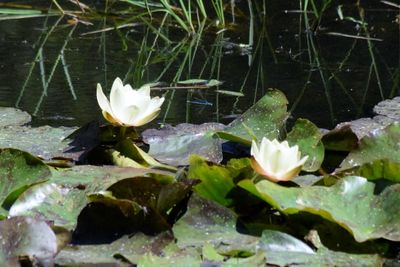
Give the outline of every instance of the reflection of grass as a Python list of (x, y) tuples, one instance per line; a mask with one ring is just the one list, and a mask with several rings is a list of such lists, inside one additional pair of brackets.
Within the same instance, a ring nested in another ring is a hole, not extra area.
[[(41, 99), (35, 109), (35, 115), (38, 111), (42, 101), (48, 93), (48, 86), (58, 65), (62, 66), (63, 75), (72, 96), (75, 100), (74, 84), (70, 77), (63, 48), (59, 52), (57, 58), (47, 71), (43, 62), (46, 54), (45, 44), (62, 18), (69, 18), (72, 13), (76, 19), (97, 20), (99, 28), (85, 33), (85, 36), (98, 35), (100, 41), (97, 50), (102, 63), (102, 76), (99, 81), (107, 87), (108, 77), (121, 76), (125, 82), (137, 87), (147, 82), (158, 82), (165, 81), (170, 84), (164, 87), (173, 87), (176, 81), (198, 78), (207, 79), (228, 79), (231, 66), (224, 66), (224, 52), (240, 53), (248, 58), (248, 66), (244, 65), (234, 71), (235, 79), (234, 89), (240, 90), (233, 101), (231, 114), (240, 113), (245, 101), (254, 102), (262, 95), (271, 82), (273, 68), (285, 61), (277, 49), (280, 44), (276, 39), (276, 30), (270, 24), (277, 12), (270, 9), (267, 1), (242, 1), (236, 9), (236, 15), (248, 14), (247, 19), (242, 16), (237, 18), (242, 24), (244, 19), (248, 26), (245, 33), (234, 32), (235, 28), (226, 27), (227, 10), (235, 17), (234, 1), (210, 0), (175, 1), (171, 0), (154, 1), (116, 0), (105, 2), (104, 9), (97, 10), (93, 7), (84, 13), (74, 5), (75, 11), (68, 11), (66, 1), (56, 1), (65, 14), (41, 37), (37, 45), (37, 53), (31, 65), (16, 104), (20, 104), (35, 68), (39, 69), (43, 91)], [(365, 25), (362, 11), (358, 17), (347, 17), (345, 13), (355, 14), (357, 6), (335, 6), (333, 1), (299, 0), (300, 5), (298, 49), (291, 45), (289, 55), (307, 72), (297, 86), (300, 90), (291, 110), (294, 111), (304, 99), (305, 92), (312, 86), (325, 93), (323, 105), (328, 107), (333, 122), (335, 118), (336, 107), (331, 95), (336, 94), (335, 89), (339, 89), (349, 103), (360, 113), (363, 109), (371, 87), (377, 83), (381, 96), (389, 96), (385, 92), (385, 73), (389, 73), (391, 80), (390, 95), (394, 96), (398, 91), (400, 80), (399, 67), (395, 70), (385, 67), (374, 43), (379, 38), (371, 38)], [(343, 78), (354, 55), (358, 53), (360, 44), (365, 48), (371, 61), (369, 67), (364, 84), (358, 89), (360, 97), (355, 97), (351, 89), (354, 84)], [(197, 103), (208, 103), (200, 89), (187, 89), (186, 104), (176, 102), (178, 98), (175, 89), (166, 90), (166, 108), (163, 119), (174, 117), (175, 105), (181, 107), (180, 113), (186, 106), (186, 121), (190, 120), (190, 111), (193, 107), (193, 98)], [(120, 42), (123, 51), (138, 50), (138, 54), (128, 60), (132, 63), (125, 69), (110, 75), (112, 69), (109, 50), (111, 46), (109, 34), (112, 31)], [(335, 63), (329, 63), (325, 53), (317, 38), (325, 33), (333, 35), (337, 38), (354, 38), (353, 42), (342, 49), (346, 52)], [(324, 26), (327, 17), (332, 15), (336, 9), (342, 22), (355, 25), (360, 29), (357, 34), (342, 34), (321, 31), (318, 26)], [(213, 106), (216, 110), (215, 120), (219, 120), (222, 111), (221, 94), (224, 90), (218, 90), (215, 95)], [(134, 27), (137, 34), (133, 39), (129, 30)], [(233, 49), (224, 47), (227, 43), (235, 45)], [(242, 43), (238, 43), (236, 38), (239, 33)], [(180, 29), (189, 34), (178, 34)], [(222, 29), (215, 27), (217, 21)], [(250, 97), (241, 97), (246, 94), (251, 93)], [(53, 13), (58, 12), (53, 4)], [(233, 88), (222, 88), (229, 92)], [(203, 45), (204, 38), (208, 42)], [(285, 53), (286, 47), (281, 47)], [(307, 55), (306, 61), (302, 55)], [(316, 87), (321, 84), (321, 90)], [(281, 88), (286, 89), (284, 83)]]

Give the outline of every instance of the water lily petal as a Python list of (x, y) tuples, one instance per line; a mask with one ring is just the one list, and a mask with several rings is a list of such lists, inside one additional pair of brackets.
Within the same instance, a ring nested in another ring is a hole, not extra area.
[(160, 108), (165, 99), (157, 97), (151, 98), (150, 93), (150, 86), (143, 86), (137, 90), (133, 89), (129, 84), (123, 85), (121, 78), (116, 78), (113, 83), (110, 95), (110, 100), (108, 101), (102, 90), (100, 85), (98, 85), (97, 94), (98, 101), (100, 106), (103, 111), (103, 115), (105, 119), (114, 124), (125, 126), (140, 126), (154, 119), (160, 112)]
[(110, 104), (107, 98), (104, 93), (100, 84), (97, 84), (97, 88), (96, 93), (97, 100), (99, 105), (102, 110), (102, 111), (106, 111), (107, 113), (112, 114), (112, 110), (110, 106)]
[(147, 116), (142, 118), (135, 121), (135, 126), (141, 126), (153, 120), (157, 117), (161, 110), (162, 109), (157, 109), (159, 110), (156, 110), (152, 113)]
[(163, 98), (162, 98), (157, 97), (153, 98), (149, 101), (147, 101), (145, 106), (143, 108), (142, 106), (142, 111), (140, 115), (135, 119), (138, 121), (145, 121), (149, 122), (155, 118), (156, 117), (152, 117), (154, 113), (159, 114), (161, 105), (162, 105), (165, 99)]
[(138, 94), (143, 95), (141, 96), (146, 96), (150, 97), (150, 91), (151, 89), (149, 85), (145, 85), (141, 87), (137, 90)]
[(126, 107), (123, 109), (121, 109), (121, 113), (119, 118), (123, 123), (124, 125), (129, 126), (139, 126), (135, 124), (135, 122), (140, 114), (140, 109), (136, 105), (132, 105), (127, 107)]
[(117, 125), (122, 125), (122, 122), (119, 121), (115, 118), (109, 113), (103, 110), (102, 113), (103, 117), (109, 122), (112, 124)]
[(308, 158), (308, 156), (301, 158), (301, 153), (297, 145), (290, 147), (287, 141), (280, 142), (275, 139), (271, 141), (266, 138), (263, 138), (259, 148), (254, 140), (252, 143), (251, 151), (252, 159), (252, 165), (255, 171), (272, 181), (286, 181), (291, 179), (301, 171), (302, 166)]

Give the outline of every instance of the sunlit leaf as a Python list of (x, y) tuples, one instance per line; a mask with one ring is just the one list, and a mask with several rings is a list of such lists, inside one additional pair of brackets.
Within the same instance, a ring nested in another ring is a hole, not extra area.
[[(138, 233), (132, 236), (124, 236), (110, 244), (98, 245), (89, 245), (69, 246), (63, 249), (56, 257), (55, 261), (58, 265), (65, 266), (83, 266), (92, 265), (101, 266), (114, 264), (111, 266), (130, 266), (133, 264), (137, 264), (142, 257), (148, 253), (156, 255), (160, 255), (168, 244), (173, 241), (173, 237), (168, 231), (155, 236), (148, 236), (141, 233)], [(128, 261), (129, 262), (124, 263), (121, 258)]]
[(399, 144), (400, 144), (400, 123), (395, 123), (390, 125), (383, 129), (378, 129), (372, 132), (360, 140), (358, 148), (350, 152), (348, 156), (344, 159), (340, 166), (339, 171), (358, 166), (378, 160), (385, 159), (391, 159), (389, 160), (400, 162)]
[(212, 244), (218, 253), (226, 255), (235, 255), (241, 252), (247, 255), (252, 255), (256, 250), (256, 244), (259, 242), (257, 237), (241, 234), (236, 231), (236, 224), (237, 216), (230, 210), (214, 202), (196, 196), (192, 196), (188, 205), (188, 210), (184, 216), (174, 225), (173, 230), (174, 234), (177, 239), (177, 245), (181, 248), (191, 247), (192, 246), (201, 248), (206, 244)]
[(0, 115), (1, 113), (0, 120), (0, 130), (2, 127), (9, 126), (20, 126), (30, 122), (31, 121), (31, 117), (28, 113), (21, 110), (9, 107), (0, 107)]
[(106, 190), (115, 183), (126, 178), (149, 176), (155, 174), (164, 175), (168, 175), (169, 173), (161, 171), (146, 169), (107, 167), (85, 166), (79, 166), (67, 169), (54, 170), (51, 176), (49, 182), (39, 184), (30, 188), (20, 196), (10, 209), (10, 215), (15, 216), (22, 215), (39, 216), (46, 219), (51, 220), (57, 225), (70, 230), (74, 229), (76, 225), (78, 216), (83, 208), (88, 204), (87, 194), (94, 193), (99, 191)]
[(3, 208), (8, 209), (21, 194), (33, 185), (41, 183), (49, 179), (51, 173), (50, 170), (42, 161), (26, 152), (14, 149), (2, 149), (0, 152), (0, 204)]
[(284, 187), (264, 179), (256, 184), (249, 180), (243, 180), (238, 185), (264, 200), (282, 212), (288, 214), (293, 214), (301, 212), (307, 212), (319, 215), (342, 226), (350, 232), (358, 242), (362, 242), (371, 239), (383, 238), (395, 241), (400, 241), (400, 225), (394, 222), (400, 221), (400, 206), (396, 204), (400, 202), (400, 184), (393, 185), (388, 187), (378, 195), (374, 194), (374, 189), (375, 185), (364, 178), (355, 176), (349, 176), (344, 178), (334, 185), (330, 187), (316, 186), (312, 186), (300, 188), (292, 188)]
[[(288, 102), (284, 94), (280, 90), (272, 89), (267, 92), (267, 94), (238, 118), (231, 122), (223, 132), (217, 134), (222, 138), (226, 138), (233, 141), (237, 141), (241, 139), (248, 140), (243, 144), (248, 144), (255, 138), (260, 141), (262, 137), (266, 137), (270, 140), (281, 137), (285, 121), (288, 115), (287, 112), (287, 106)], [(230, 137), (231, 135), (236, 136), (234, 140)]]
[(265, 251), (268, 264), (280, 266), (288, 266), (292, 265), (320, 267), (321, 266), (373, 266), (377, 267), (382, 265), (382, 259), (377, 255), (361, 255), (332, 251), (322, 246), (317, 247), (317, 251), (313, 251), (307, 244), (285, 233), (265, 229), (260, 240), (259, 247), (261, 251)]
[(334, 173), (337, 175), (343, 176), (354, 175), (361, 176), (367, 178), (368, 180), (385, 179), (395, 182), (400, 183), (400, 161), (395, 161), (388, 159), (380, 159), (382, 160), (377, 160), (360, 165), (362, 166), (357, 166), (352, 168), (341, 171)]
[(46, 159), (50, 159), (56, 157), (72, 158), (75, 156), (64, 151), (69, 147), (69, 141), (63, 140), (77, 128), (60, 127), (56, 128), (48, 126), (34, 127), (36, 128), (25, 126), (11, 126), (9, 127), (0, 127), (0, 148), (14, 148), (26, 151), (36, 156)]
[(301, 152), (301, 157), (308, 155), (308, 158), (302, 169), (309, 172), (318, 170), (323, 162), (324, 156), (324, 146), (321, 141), (322, 135), (318, 127), (311, 122), (305, 119), (298, 119), (292, 129), (290, 133), (288, 134), (286, 139), (291, 146), (298, 145)]
[(195, 187), (195, 191), (200, 195), (206, 198), (217, 202), (225, 206), (229, 206), (232, 202), (232, 199), (228, 198), (227, 195), (232, 189), (235, 185), (230, 170), (224, 166), (218, 165), (211, 165), (204, 159), (194, 154), (190, 159), (190, 163), (188, 177), (192, 179), (198, 179), (202, 182)]
[(158, 160), (167, 164), (176, 166), (189, 165), (189, 158), (191, 154), (197, 154), (202, 156), (213, 162), (219, 163), (222, 159), (221, 140), (213, 137), (214, 131), (220, 130), (226, 127), (222, 124), (216, 123), (208, 123), (197, 125), (184, 123), (172, 128), (168, 126), (160, 130), (150, 129), (143, 132), (143, 140), (150, 145), (149, 154)]

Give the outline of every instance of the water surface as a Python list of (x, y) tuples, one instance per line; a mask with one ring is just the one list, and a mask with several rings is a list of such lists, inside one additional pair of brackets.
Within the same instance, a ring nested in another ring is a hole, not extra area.
[[(251, 21), (246, 3), (242, 2), (237, 5), (244, 15), (236, 14), (235, 24), (229, 24), (225, 31), (210, 27), (192, 37), (175, 27), (160, 26), (161, 15), (153, 20), (154, 28), (146, 26), (145, 22), (138, 20), (131, 21), (132, 25), (117, 30), (101, 31), (106, 28), (127, 23), (113, 14), (87, 19), (93, 25), (74, 24), (69, 16), (57, 16), (0, 21), (0, 105), (18, 107), (34, 115), (34, 125), (81, 125), (92, 120), (102, 120), (95, 96), (96, 83), (101, 83), (105, 91), (109, 90), (112, 82), (117, 76), (136, 87), (149, 82), (163, 82), (162, 86), (173, 86), (178, 80), (197, 79), (216, 79), (224, 82), (221, 86), (205, 89), (153, 90), (154, 95), (166, 95), (166, 100), (162, 112), (153, 125), (160, 123), (176, 124), (183, 122), (200, 123), (212, 121), (227, 123), (248, 108), (266, 93), (267, 88), (278, 88), (287, 95), (292, 118), (308, 118), (321, 127), (330, 128), (339, 122), (371, 115), (372, 107), (381, 100), (399, 95), (400, 70), (398, 9), (376, 1), (364, 1), (366, 29), (353, 20), (360, 20), (358, 9), (352, 4), (344, 2), (341, 8), (345, 17), (342, 21), (337, 12), (338, 4), (327, 10), (320, 21), (313, 19), (313, 14), (300, 12), (298, 1), (265, 1), (265, 16), (260, 13)], [(29, 1), (46, 10), (48, 1)], [(239, 92), (244, 96), (228, 95), (215, 90)], [(232, 15), (226, 13), (227, 22), (232, 22)], [(254, 31), (254, 36), (248, 35), (251, 27)], [(308, 17), (310, 23), (309, 28), (305, 23)], [(100, 11), (105, 7), (97, 6)]]

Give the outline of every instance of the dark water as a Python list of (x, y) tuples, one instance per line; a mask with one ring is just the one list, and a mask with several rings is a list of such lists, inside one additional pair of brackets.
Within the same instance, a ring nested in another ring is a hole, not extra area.
[[(355, 20), (360, 20), (359, 9), (350, 1), (343, 1), (343, 14), (351, 18), (340, 20), (337, 11), (339, 3), (326, 10), (320, 21), (315, 20), (313, 14), (308, 14), (311, 30), (306, 29), (304, 13), (299, 12), (299, 1), (265, 1), (265, 17), (260, 12), (254, 19), (254, 37), (249, 39), (250, 20), (246, 1), (237, 3), (243, 14), (238, 13), (234, 25), (230, 25), (226, 31), (218, 33), (213, 27), (192, 38), (175, 27), (160, 27), (161, 16), (155, 18), (154, 28), (147, 27), (141, 20), (132, 20), (135, 26), (91, 34), (86, 33), (121, 24), (122, 20), (111, 14), (105, 17), (87, 18), (94, 25), (70, 24), (68, 15), (61, 18), (57, 16), (0, 21), (0, 106), (16, 106), (33, 114), (35, 124), (66, 125), (81, 125), (89, 121), (102, 119), (95, 95), (96, 83), (101, 83), (104, 89), (109, 90), (113, 80), (118, 76), (137, 87), (145, 83), (159, 81), (169, 84), (179, 80), (194, 79), (217, 79), (225, 82), (219, 88), (197, 89), (153, 90), (155, 95), (165, 94), (166, 100), (160, 115), (154, 123), (176, 123), (184, 122), (199, 123), (213, 121), (226, 123), (249, 107), (263, 95), (268, 87), (279, 88), (287, 95), (292, 116), (308, 118), (321, 127), (331, 128), (339, 122), (370, 115), (372, 107), (380, 101), (400, 94), (400, 72), (398, 8), (375, 1), (364, 1), (366, 28), (372, 40), (359, 39), (354, 36), (365, 37), (366, 33)], [(216, 89), (244, 93), (242, 97), (216, 93)], [(30, 1), (45, 9), (48, 1)], [(252, 39), (254, 44), (251, 50), (239, 46), (250, 43)], [(262, 1), (252, 8), (263, 10)], [(226, 20), (231, 23), (231, 14), (227, 13)], [(47, 40), (42, 42), (50, 30)], [(162, 35), (156, 35), (159, 28)], [(46, 89), (48, 78), (52, 77)], [(35, 66), (30, 73), (33, 62)]]

